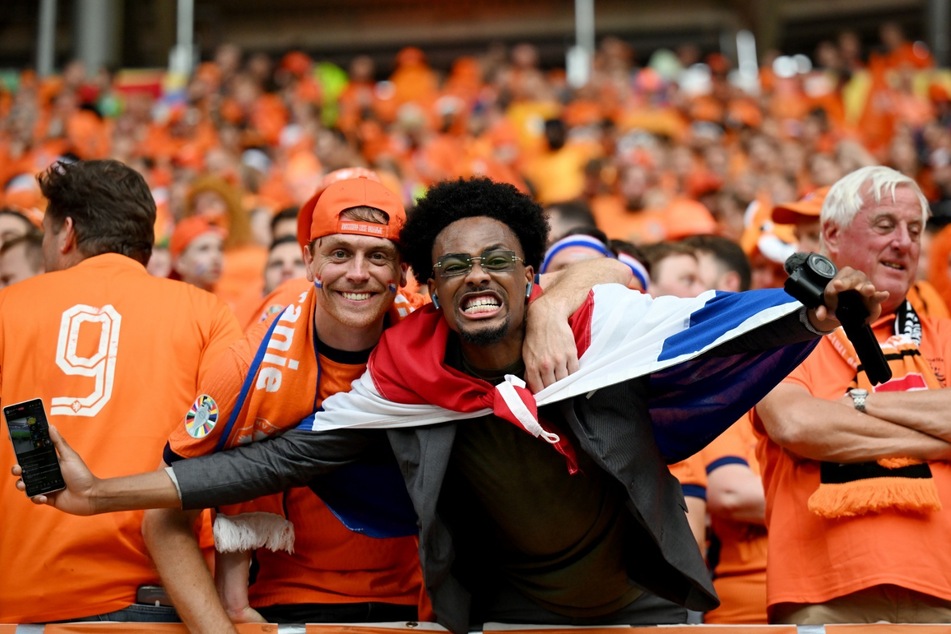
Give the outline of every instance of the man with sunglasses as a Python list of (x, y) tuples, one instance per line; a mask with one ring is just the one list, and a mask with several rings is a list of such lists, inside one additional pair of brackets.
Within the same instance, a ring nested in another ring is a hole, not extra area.
[[(113, 480), (96, 480), (55, 433), (69, 489), (34, 501), (85, 515), (142, 506), (195, 507), (240, 500), (327, 475), (383, 445), (395, 454), (416, 516), (424, 580), (438, 622), (457, 633), (487, 621), (565, 625), (671, 623), (685, 620), (683, 607), (705, 611), (718, 603), (685, 519), (679, 485), (664, 466), (711, 439), (781, 379), (836, 322), (825, 307), (807, 311), (779, 291), (688, 299), (656, 300), (611, 283), (587, 291), (569, 323), (582, 356), (579, 370), (567, 377), (542, 377), (545, 388), (533, 396), (525, 387), (523, 346), (528, 330), (566, 328), (560, 321), (525, 323), (527, 306), (555, 315), (572, 302), (538, 292), (533, 274), (545, 251), (547, 226), (539, 206), (510, 186), (476, 178), (438, 184), (421, 200), (400, 235), (404, 255), (415, 272), (426, 272), (433, 304), (385, 333), (369, 362), (369, 370), (347, 395), (327, 399), (312, 423), (275, 439), (203, 459), (178, 462), (171, 471)], [(874, 316), (882, 299), (861, 274), (845, 269), (826, 287), (826, 302), (834, 308), (838, 292), (858, 289)], [(692, 320), (699, 325), (690, 338), (679, 337), (677, 329)]]

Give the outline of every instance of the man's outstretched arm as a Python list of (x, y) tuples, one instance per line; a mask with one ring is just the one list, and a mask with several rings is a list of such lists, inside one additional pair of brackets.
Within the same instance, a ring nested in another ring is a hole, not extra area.
[[(51, 437), (60, 455), (60, 462), (67, 488), (62, 491), (33, 497), (33, 503), (46, 504), (75, 515), (89, 515), (117, 511), (153, 508), (174, 508), (199, 509), (245, 501), (307, 483), (316, 476), (357, 460), (372, 438), (381, 438), (379, 430), (344, 430), (318, 433), (292, 430), (280, 436), (206, 456), (179, 461), (168, 471), (154, 471), (136, 475), (104, 479), (95, 477), (82, 460), (68, 445), (52, 426)], [(19, 466), (14, 466), (13, 475), (20, 476)], [(23, 482), (17, 481), (17, 488), (24, 490)]]
[[(166, 471), (160, 470), (129, 476), (101, 479), (93, 475), (82, 459), (66, 442), (55, 427), (50, 426), (50, 436), (59, 455), (60, 466), (66, 485), (64, 490), (31, 498), (35, 504), (46, 504), (73, 515), (91, 515), (110, 512), (151, 508), (180, 508), (180, 498), (176, 486)], [(14, 465), (11, 473), (19, 478), (22, 473), (20, 465)], [(20, 478), (16, 484), (18, 490), (25, 491), (25, 486)]]

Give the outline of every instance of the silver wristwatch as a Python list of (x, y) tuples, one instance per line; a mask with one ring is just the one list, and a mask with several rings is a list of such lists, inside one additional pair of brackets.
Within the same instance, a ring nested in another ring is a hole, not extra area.
[(849, 393), (852, 399), (855, 409), (863, 413), (866, 413), (866, 400), (869, 393), (868, 390), (856, 388), (850, 390)]

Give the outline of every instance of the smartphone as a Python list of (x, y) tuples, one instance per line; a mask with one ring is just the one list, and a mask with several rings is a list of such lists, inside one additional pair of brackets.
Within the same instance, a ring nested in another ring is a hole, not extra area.
[(64, 489), (65, 485), (54, 446), (49, 434), (49, 426), (42, 400), (38, 398), (2, 407), (18, 464), (22, 467), (22, 479), (26, 487), (26, 494), (31, 497)]

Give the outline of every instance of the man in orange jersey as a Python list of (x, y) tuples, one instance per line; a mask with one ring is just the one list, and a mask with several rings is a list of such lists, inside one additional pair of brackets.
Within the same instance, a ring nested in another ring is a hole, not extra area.
[(891, 379), (873, 383), (851, 344), (839, 329), (828, 335), (802, 364), (755, 407), (754, 427), (759, 437), (757, 455), (764, 478), (768, 540), (767, 583), (768, 614), (770, 622), (804, 624), (895, 622), (951, 622), (951, 559), (944, 545), (951, 530), (951, 433), (949, 429), (947, 376), (951, 371), (951, 322), (922, 312), (909, 295), (915, 280), (922, 232), (930, 209), (916, 181), (888, 167), (872, 166), (853, 171), (831, 186), (820, 213), (823, 250), (837, 266), (850, 266), (867, 274), (877, 289), (889, 291), (880, 318), (871, 325), (891, 370)]
[[(309, 284), (284, 293), (281, 313), (251, 327), (245, 339), (231, 348), (197, 392), (199, 396), (181, 424), (171, 433), (165, 452), (166, 464), (255, 440), (291, 428), (317, 410), (325, 397), (348, 388), (364, 372), (368, 356), (384, 328), (423, 303), (423, 297), (397, 291), (406, 281), (395, 238), (405, 219), (403, 204), (371, 174), (361, 170), (362, 179), (330, 177), (299, 212), (297, 256), (303, 255)], [(299, 487), (243, 505), (219, 509), (215, 527), (217, 558), (215, 583), (205, 568), (190, 526), (196, 513), (148, 511), (144, 523), (146, 539), (167, 588), (185, 623), (194, 631), (229, 631), (233, 622), (266, 621), (283, 623), (326, 622), (417, 621), (422, 592), (415, 534), (379, 539), (349, 530), (309, 487)], [(253, 552), (253, 579), (248, 579)]]
[[(227, 307), (213, 296), (183, 283), (151, 277), (144, 269), (152, 248), (155, 204), (144, 178), (116, 160), (56, 164), (38, 178), (49, 204), (44, 221), (43, 255), (47, 272), (0, 291), (0, 400), (5, 405), (41, 397), (53, 424), (67, 430), (82, 445), (89, 460), (111, 474), (130, 473), (153, 468), (160, 462), (161, 450), (175, 420), (186, 410), (214, 358), (241, 335), (237, 323)], [(122, 513), (104, 520), (74, 522), (71, 518), (40, 512), (21, 496), (0, 492), (4, 520), (0, 529), (0, 622), (23, 623), (67, 620), (178, 621), (174, 608), (145, 601), (144, 587), (159, 584), (141, 536), (140, 513)], [(9, 442), (0, 443), (0, 463), (9, 468), (16, 461)]]
[[(297, 233), (307, 268), (308, 288), (296, 291), (281, 314), (251, 329), (246, 338), (223, 358), (212, 378), (202, 386), (192, 410), (170, 439), (165, 454), (168, 463), (247, 443), (294, 427), (314, 414), (329, 395), (346, 391), (365, 369), (368, 356), (386, 326), (401, 319), (422, 302), (421, 296), (398, 293), (406, 271), (397, 250), (405, 213), (399, 198), (368, 174), (329, 183), (301, 208)], [(360, 534), (341, 522), (318, 496), (327, 491), (301, 487), (230, 509), (216, 520), (216, 546), (229, 554), (218, 560), (216, 575), (222, 602), (215, 600), (214, 589), (195, 548), (185, 515), (180, 511), (149, 511), (145, 523), (147, 541), (181, 617), (194, 631), (228, 630), (230, 621), (327, 622), (407, 621), (430, 617), (418, 563), (415, 517), (407, 518), (402, 531)], [(345, 479), (370, 478), (376, 488), (388, 479), (374, 477), (375, 470), (394, 467), (392, 456), (385, 454), (368, 469), (352, 469), (340, 475)], [(257, 579), (249, 586), (247, 550), (255, 550)], [(405, 490), (391, 493), (405, 498)], [(591, 278), (578, 286), (588, 288)]]

